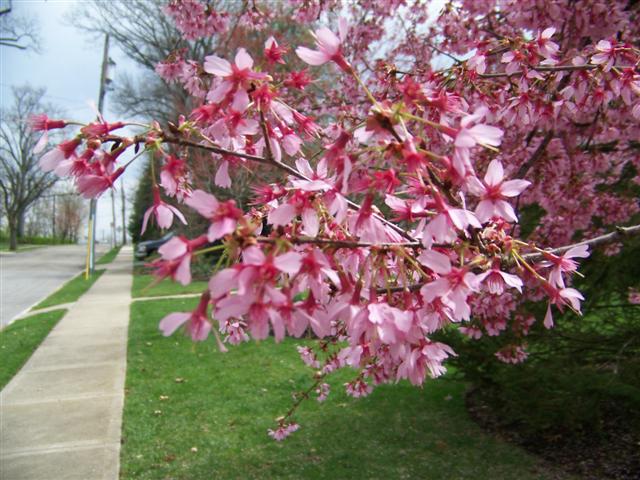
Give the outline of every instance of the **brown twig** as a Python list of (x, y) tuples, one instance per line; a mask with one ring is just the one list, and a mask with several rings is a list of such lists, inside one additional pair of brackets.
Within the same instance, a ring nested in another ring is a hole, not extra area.
[[(578, 65), (554, 66), (547, 66), (543, 65), (531, 66), (528, 69), (542, 72), (577, 71), (590, 70), (596, 69), (600, 67), (600, 65), (590, 64)], [(509, 74), (505, 72), (482, 74), (476, 75), (480, 78), (496, 78), (516, 76), (522, 75), (526, 72), (522, 70), (519, 70)], [(622, 66), (617, 66), (618, 69), (625, 69), (630, 68), (634, 69), (637, 67), (630, 65), (626, 65)]]
[[(397, 247), (416, 248), (422, 247), (421, 242), (404, 242), (400, 243), (396, 242), (390, 242), (376, 243), (326, 239), (306, 237), (296, 237), (298, 238), (287, 239), (287, 241), (296, 244), (309, 244), (326, 245), (337, 248), (369, 248), (388, 249)], [(263, 237), (257, 237), (256, 241), (263, 243), (276, 243), (278, 239)]]
[[(640, 234), (640, 225), (633, 225), (635, 226), (623, 227), (616, 227), (615, 231), (590, 239), (557, 248), (544, 250), (545, 252), (553, 254), (561, 254), (575, 247), (586, 245), (592, 247), (613, 242), (622, 239), (622, 238)], [(534, 260), (543, 257), (543, 253), (539, 252), (522, 255), (522, 257), (528, 260)]]
[(541, 158), (554, 135), (554, 130), (548, 131), (543, 139), (529, 159), (522, 165), (516, 174), (514, 178), (523, 178), (528, 172), (533, 165)]

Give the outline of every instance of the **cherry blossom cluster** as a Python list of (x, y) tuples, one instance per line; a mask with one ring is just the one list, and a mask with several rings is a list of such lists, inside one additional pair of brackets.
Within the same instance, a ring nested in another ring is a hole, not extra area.
[[(143, 231), (151, 220), (168, 229), (175, 220), (187, 223), (179, 208), (191, 208), (206, 220), (209, 228), (196, 238), (175, 237), (160, 248), (160, 258), (152, 263), (156, 276), (189, 284), (193, 257), (209, 252), (223, 252), (195, 311), (169, 314), (159, 325), (166, 336), (181, 328), (197, 342), (213, 336), (221, 349), (252, 339), (314, 336), (318, 345), (298, 348), (302, 361), (314, 370), (313, 383), (268, 435), (280, 441), (300, 427), (292, 418), (300, 401), (313, 395), (322, 402), (330, 391), (325, 379), (336, 369), (350, 367), (357, 373), (344, 387), (351, 397), (367, 396), (376, 385), (405, 379), (417, 386), (446, 372), (445, 361), (456, 354), (450, 346), (432, 339), (435, 332), (456, 327), (470, 338), (504, 335), (509, 341), (494, 355), (503, 362), (518, 363), (527, 358), (526, 337), (537, 320), (523, 306), (525, 299), (547, 304), (543, 327), (552, 328), (554, 310), (580, 312), (582, 295), (570, 285), (580, 259), (589, 256), (588, 243), (552, 250), (539, 248), (548, 241), (568, 243), (577, 229), (597, 234), (590, 221), (596, 215), (622, 223), (638, 210), (637, 200), (602, 193), (600, 186), (617, 182), (627, 165), (640, 167), (638, 157), (625, 142), (640, 119), (639, 51), (630, 44), (608, 37), (578, 50), (571, 44), (563, 54), (557, 27), (547, 26), (526, 37), (523, 24), (481, 42), (451, 44), (453, 64), (441, 71), (430, 71), (414, 51), (416, 63), (405, 71), (386, 59), (364, 73), (356, 61), (363, 57), (361, 42), (385, 38), (382, 32), (366, 32), (342, 18), (329, 27), (314, 28), (308, 42), (294, 48), (270, 35), (259, 52), (239, 47), (229, 58), (212, 54), (202, 59), (184, 59), (178, 53), (156, 69), (167, 82), (179, 82), (199, 101), (191, 112), (165, 128), (154, 121), (133, 137), (114, 134), (128, 123), (99, 121), (81, 127), (75, 137), (49, 150), (40, 160), (42, 169), (75, 179), (79, 192), (90, 198), (102, 194), (143, 151), (151, 155), (154, 201), (144, 216)], [(203, 151), (218, 168), (213, 182), (222, 189), (232, 187), (236, 173), (249, 171), (253, 176), (253, 207), (243, 211), (233, 199), (222, 199), (195, 186), (188, 154)], [(188, 40), (219, 33), (230, 16), (195, 1), (172, 0), (167, 10)], [(546, 212), (530, 238), (522, 238), (518, 208), (536, 203)], [(451, 31), (464, 11), (450, 3), (442, 13), (442, 28)], [(45, 132), (75, 124), (38, 116), (32, 127)], [(372, 2), (383, 6), (370, 6), (384, 18), (392, 16), (402, 2)], [(414, 28), (391, 51), (408, 57), (408, 43), (418, 35)], [(569, 124), (587, 124), (574, 139), (563, 134)], [(329, 75), (337, 87), (318, 94), (323, 75)], [(601, 150), (604, 138), (615, 138), (614, 152)], [(466, 48), (475, 52), (464, 62), (453, 55)], [(413, 22), (427, 19), (413, 8), (406, 17)], [(585, 193), (583, 197), (566, 196), (567, 187)], [(125, 163), (119, 157), (131, 149), (137, 153)], [(479, 15), (484, 7), (468, 10), (467, 15)], [(305, 7), (321, 14), (323, 6)], [(264, 15), (254, 21), (264, 28)], [(617, 132), (608, 127), (615, 117)]]

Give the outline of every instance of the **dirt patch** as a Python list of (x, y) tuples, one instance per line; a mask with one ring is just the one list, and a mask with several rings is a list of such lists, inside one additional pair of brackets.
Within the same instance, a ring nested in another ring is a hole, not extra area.
[[(612, 415), (603, 419), (598, 433), (592, 432), (552, 431), (532, 433), (515, 424), (506, 424), (501, 420), (499, 412), (488, 394), (479, 389), (471, 389), (466, 396), (466, 407), (471, 416), (480, 426), (503, 439), (519, 445), (538, 456), (549, 466), (551, 472), (559, 468), (570, 474), (576, 475), (585, 480), (640, 480), (640, 431), (632, 427), (622, 415)], [(551, 478), (561, 478), (553, 474)]]

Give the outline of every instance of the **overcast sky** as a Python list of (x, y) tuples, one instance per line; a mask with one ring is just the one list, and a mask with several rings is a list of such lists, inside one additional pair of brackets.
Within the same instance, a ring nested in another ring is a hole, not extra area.
[[(35, 18), (38, 23), (41, 40), (41, 54), (0, 46), (0, 102), (4, 107), (12, 104), (11, 87), (28, 84), (34, 87), (46, 87), (46, 101), (64, 109), (67, 113), (67, 118), (87, 122), (95, 119), (95, 112), (90, 106), (91, 102), (97, 104), (104, 39), (93, 40), (67, 23), (65, 16), (80, 4), (82, 0), (12, 0), (12, 15), (23, 15)], [(97, 239), (110, 239), (111, 211), (111, 197), (107, 191), (98, 202)], [(109, 56), (116, 62), (112, 75), (115, 79), (122, 70), (135, 71), (135, 65), (123, 56), (112, 43)], [(133, 192), (137, 184), (138, 168), (124, 173), (125, 193)], [(109, 93), (104, 103), (106, 107), (105, 118), (109, 121), (117, 118), (110, 110)], [(117, 226), (121, 227), (120, 192), (116, 191)], [(8, 6), (8, 0), (0, 0), (0, 7)]]

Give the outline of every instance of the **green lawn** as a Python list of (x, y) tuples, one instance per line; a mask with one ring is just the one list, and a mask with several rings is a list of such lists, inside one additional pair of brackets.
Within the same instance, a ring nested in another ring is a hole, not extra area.
[(34, 315), (17, 321), (0, 331), (0, 389), (2, 389), (18, 371), (66, 312), (66, 310), (62, 309)]
[(77, 301), (95, 282), (105, 271), (103, 268), (102, 270), (97, 270), (86, 280), (84, 272), (78, 275), (66, 283), (58, 290), (34, 307), (33, 310), (36, 310), (48, 307)]
[(208, 282), (204, 281), (193, 281), (190, 285), (184, 286), (169, 279), (165, 279), (153, 287), (149, 287), (156, 279), (153, 275), (147, 274), (140, 274), (133, 277), (132, 298), (162, 296), (195, 293), (200, 293), (207, 288)]
[(122, 247), (123, 246), (116, 246), (107, 252), (101, 257), (96, 261), (96, 264), (108, 264), (112, 262), (116, 257)]
[(274, 419), (289, 409), (292, 391), (301, 390), (310, 384), (310, 370), (302, 364), (295, 349), (298, 342), (289, 340), (277, 345), (271, 340), (232, 347), (227, 354), (218, 353), (213, 340), (196, 344), (180, 333), (166, 339), (158, 332), (158, 322), (167, 313), (178, 310), (187, 311), (195, 306), (197, 299), (134, 302), (131, 310), (121, 464), (122, 479), (381, 479), (419, 478), (424, 479), (541, 479), (548, 478), (533, 458), (516, 447), (501, 442), (485, 434), (469, 419), (464, 406), (464, 383), (450, 378), (428, 382), (422, 390), (403, 382), (397, 385), (380, 387), (367, 398), (356, 400), (345, 395), (342, 385), (349, 377), (350, 371), (340, 371), (330, 381), (333, 391), (325, 403), (319, 404), (313, 399), (302, 404), (297, 417), (302, 429), (280, 444), (267, 437), (267, 429), (274, 426)]

